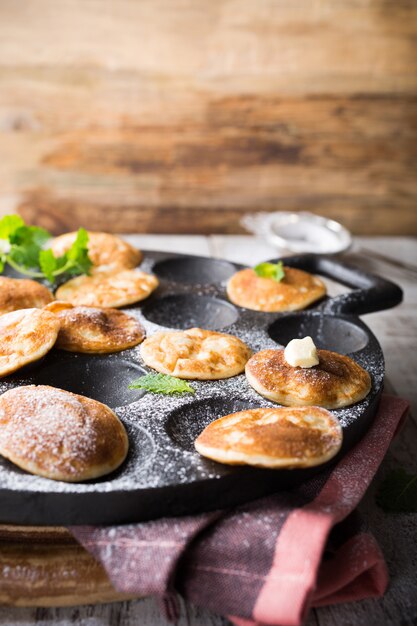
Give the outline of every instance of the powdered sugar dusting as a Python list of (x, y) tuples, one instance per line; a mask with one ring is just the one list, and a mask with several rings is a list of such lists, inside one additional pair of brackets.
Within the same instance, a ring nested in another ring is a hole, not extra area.
[(108, 457), (110, 437), (117, 451), (121, 450), (116, 438), (121, 425), (109, 409), (93, 400), (84, 398), (52, 387), (39, 385), (17, 387), (0, 397), (0, 452), (26, 469), (52, 478), (63, 477), (68, 480), (76, 480), (101, 466), (108, 466), (111, 461)]

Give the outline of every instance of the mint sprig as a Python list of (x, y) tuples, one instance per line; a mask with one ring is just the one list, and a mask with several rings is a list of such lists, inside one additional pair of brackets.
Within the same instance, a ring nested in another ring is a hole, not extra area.
[(27, 226), (19, 215), (7, 215), (0, 220), (0, 272), (2, 272), (5, 265), (9, 265), (19, 273), (32, 278), (45, 278), (53, 285), (58, 276), (67, 275), (69, 277), (89, 272), (92, 263), (88, 255), (88, 233), (84, 228), (79, 229), (75, 240), (70, 249), (63, 256), (56, 257), (51, 249), (45, 249), (44, 246), (51, 236), (49, 232), (42, 228), (34, 226)]
[(282, 260), (277, 263), (271, 263), (267, 262), (261, 263), (255, 266), (254, 270), (257, 276), (263, 278), (267, 278), (275, 280), (276, 282), (280, 282), (285, 276), (284, 266)]
[(168, 395), (190, 393), (194, 394), (195, 390), (187, 381), (168, 375), (160, 373), (155, 374), (149, 373), (139, 378), (131, 383), (128, 388), (131, 389), (143, 389), (151, 393)]
[(380, 485), (376, 495), (376, 502), (383, 510), (391, 512), (417, 512), (417, 474), (409, 474), (402, 467), (391, 471)]
[(81, 227), (78, 231), (76, 239), (68, 251), (60, 257), (55, 257), (51, 249), (41, 250), (39, 253), (39, 263), (41, 270), (48, 280), (53, 283), (56, 277), (66, 273), (70, 275), (88, 274), (89, 270), (92, 266), (92, 262), (89, 258), (87, 245), (88, 241), (88, 232)]

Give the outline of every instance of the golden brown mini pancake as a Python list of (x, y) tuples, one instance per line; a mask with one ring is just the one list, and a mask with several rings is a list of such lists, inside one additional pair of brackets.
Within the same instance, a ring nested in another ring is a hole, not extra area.
[(326, 288), (323, 282), (317, 277), (296, 268), (284, 267), (285, 277), (279, 282), (269, 278), (258, 277), (253, 269), (248, 268), (237, 272), (230, 279), (227, 285), (227, 293), (230, 300), (235, 304), (242, 307), (258, 311), (272, 312), (300, 310), (305, 308), (326, 294)]
[(179, 378), (189, 379), (212, 380), (231, 377), (243, 372), (246, 363), (252, 353), (248, 346), (235, 336), (197, 328), (193, 328), (183, 331), (158, 332), (145, 340), (141, 347), (141, 355), (146, 364), (159, 372), (172, 375)]
[[(111, 271), (134, 268), (140, 263), (143, 257), (141, 252), (119, 237), (108, 233), (88, 231), (88, 253), (94, 267), (92, 273), (99, 271), (109, 272)], [(71, 247), (77, 235), (77, 232), (70, 232), (52, 239), (51, 248), (56, 256), (62, 256)]]
[(41, 308), (54, 300), (52, 293), (43, 285), (35, 281), (28, 279), (17, 279), (0, 276), (0, 315), (6, 313), (21, 309), (32, 308)]
[(101, 273), (90, 276), (83, 275), (72, 279), (58, 288), (55, 295), (57, 299), (70, 302), (75, 305), (80, 305), (100, 307), (111, 307), (116, 308), (132, 304), (147, 298), (158, 285), (158, 281), (155, 276), (136, 270), (124, 270), (119, 272), (106, 274)]
[(270, 468), (287, 468), (310, 467), (324, 463), (336, 455), (342, 444), (342, 429), (337, 419), (327, 410), (317, 407), (301, 408), (262, 408), (243, 411), (225, 416), (216, 420), (206, 427), (195, 442), (196, 449), (202, 455), (219, 462), (229, 464), (245, 464)]
[(57, 316), (48, 311), (34, 308), (29, 308), (8, 313), (0, 316), (0, 377), (3, 377), (42, 357), (52, 348), (56, 341), (60, 325)]
[(124, 427), (113, 411), (105, 405), (92, 399), (49, 386), (28, 385), (12, 389), (0, 396), (0, 454), (28, 472), (55, 480), (75, 482), (96, 478), (111, 472), (121, 464), (127, 455), (128, 447), (128, 440)]
[(250, 385), (261, 395), (271, 400), (286, 406), (310, 406), (315, 405), (330, 409), (334, 409), (349, 406), (365, 398), (371, 388), (371, 379), (368, 373), (359, 365), (347, 356), (326, 350), (317, 350), (319, 360), (319, 364), (311, 368), (293, 367), (286, 362), (283, 350), (268, 349), (255, 354), (248, 362), (245, 369), (247, 379)]
[(142, 325), (133, 317), (115, 309), (78, 306), (74, 306), (69, 303), (57, 301), (48, 305), (46, 309), (56, 314), (60, 322), (60, 329), (55, 347), (72, 352), (93, 353), (107, 353), (116, 352), (130, 348), (142, 342), (145, 337), (145, 331)]

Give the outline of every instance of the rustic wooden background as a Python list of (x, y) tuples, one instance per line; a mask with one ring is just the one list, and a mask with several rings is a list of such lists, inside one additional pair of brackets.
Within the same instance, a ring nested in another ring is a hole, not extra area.
[(365, 234), (417, 234), (417, 2), (413, 0), (34, 0), (27, 2), (0, 0), (0, 213), (14, 211), (59, 233), (79, 225), (112, 231), (137, 232), (240, 232), (239, 217), (255, 210), (310, 210), (339, 219), (355, 232)]

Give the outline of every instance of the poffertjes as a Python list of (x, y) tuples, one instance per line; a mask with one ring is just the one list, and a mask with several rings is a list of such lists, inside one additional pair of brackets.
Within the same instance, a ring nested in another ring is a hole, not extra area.
[(239, 306), (257, 311), (274, 312), (292, 311), (303, 309), (323, 297), (326, 293), (326, 288), (324, 284), (319, 278), (299, 269), (288, 267), (284, 267), (285, 276), (280, 282), (270, 278), (258, 277), (254, 269), (248, 268), (237, 272), (229, 280), (227, 286), (227, 293), (230, 301)]
[[(125, 269), (131, 269), (137, 266), (141, 261), (143, 257), (142, 253), (127, 242), (119, 237), (108, 233), (88, 231), (88, 254), (93, 264), (92, 273), (99, 272), (108, 272)], [(70, 232), (54, 238), (51, 243), (51, 248), (56, 256), (61, 256), (67, 252), (76, 239), (77, 232)]]
[(371, 379), (368, 373), (357, 363), (347, 356), (326, 350), (317, 350), (319, 364), (309, 368), (295, 367), (288, 364), (285, 358), (284, 350), (268, 349), (257, 353), (246, 364), (245, 373), (249, 383), (260, 395), (285, 406), (310, 406), (315, 405), (330, 409), (334, 409), (349, 406), (365, 398), (371, 388)]
[(124, 270), (122, 271), (108, 274), (104, 273), (95, 274), (91, 276), (84, 275), (73, 278), (59, 287), (55, 294), (57, 299), (69, 302), (74, 305), (117, 308), (133, 304), (146, 298), (158, 287), (158, 279), (153, 275), (136, 270)]
[(221, 417), (207, 426), (195, 441), (196, 450), (204, 456), (222, 463), (236, 465), (245, 464), (269, 468), (285, 468), (310, 467), (324, 463), (336, 455), (342, 444), (342, 429), (338, 420), (327, 410), (317, 407), (300, 408), (263, 408), (247, 410)]
[(58, 301), (48, 304), (46, 309), (56, 314), (60, 321), (60, 329), (55, 347), (61, 349), (73, 352), (90, 353), (110, 353), (125, 350), (141, 343), (145, 337), (145, 331), (142, 325), (133, 317), (121, 311), (115, 309), (79, 306), (74, 306), (69, 303)]
[(0, 396), (0, 454), (28, 472), (51, 479), (72, 482), (82, 481), (99, 477), (112, 472), (124, 461), (128, 450), (128, 439), (124, 427), (114, 412), (104, 404), (89, 398), (52, 387), (29, 385), (12, 389)]
[(141, 346), (141, 356), (148, 366), (162, 373), (185, 379), (215, 380), (231, 377), (243, 372), (246, 363), (252, 353), (249, 347), (235, 336), (197, 328), (180, 331), (158, 332), (147, 338)]
[(52, 348), (56, 341), (60, 326), (59, 318), (49, 311), (33, 308), (14, 311), (0, 316), (0, 377), (3, 377), (42, 357)]
[(0, 276), (0, 315), (20, 309), (35, 308), (41, 308), (54, 300), (54, 297), (47, 287), (33, 280), (27, 279), (18, 279)]

